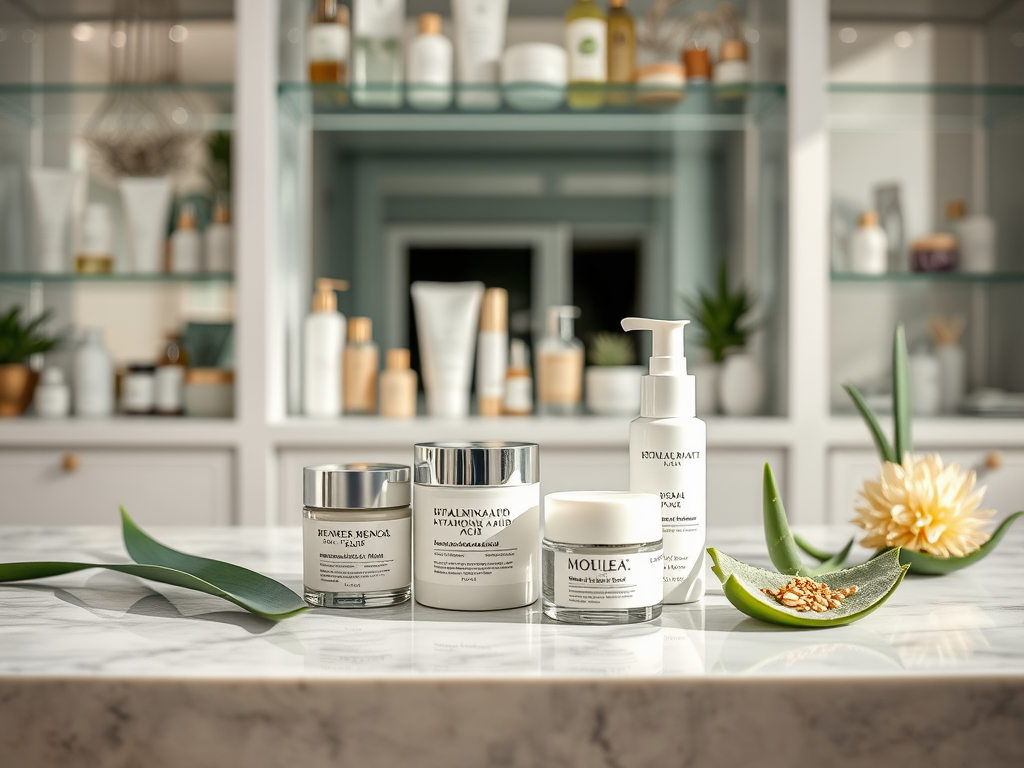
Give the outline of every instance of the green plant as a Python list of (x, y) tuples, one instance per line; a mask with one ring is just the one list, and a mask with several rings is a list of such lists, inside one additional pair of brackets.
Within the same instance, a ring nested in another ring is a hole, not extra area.
[(0, 317), (0, 365), (22, 364), (33, 355), (47, 352), (57, 345), (59, 339), (40, 333), (40, 326), (49, 319), (51, 313), (45, 312), (27, 324), (21, 323), (21, 307), (15, 307)]
[(231, 173), (232, 137), (230, 132), (224, 131), (211, 133), (206, 142), (210, 157), (210, 165), (206, 170), (206, 174), (214, 191), (231, 192)]
[(700, 289), (697, 299), (683, 298), (701, 332), (699, 343), (710, 352), (715, 362), (723, 362), (727, 348), (745, 346), (754, 328), (754, 324), (743, 322), (753, 308), (754, 299), (751, 293), (741, 284), (734, 293), (730, 291), (727, 263), (723, 261), (719, 271), (715, 294)]
[(594, 335), (590, 343), (589, 355), (591, 364), (595, 366), (626, 366), (635, 364), (636, 356), (634, 341), (627, 335), (622, 333), (601, 332)]

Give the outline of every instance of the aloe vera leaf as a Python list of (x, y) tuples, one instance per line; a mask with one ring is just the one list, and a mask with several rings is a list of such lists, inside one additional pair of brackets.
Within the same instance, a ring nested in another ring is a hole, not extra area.
[(790, 530), (785, 510), (770, 464), (766, 463), (764, 467), (763, 482), (763, 523), (766, 543), (771, 561), (782, 573), (794, 575), (807, 575), (808, 568), (803, 562)]
[[(1009, 515), (993, 532), (990, 538), (978, 549), (963, 557), (950, 557), (946, 558), (938, 557), (925, 553), (902, 549), (900, 557), (902, 563), (910, 565), (915, 575), (942, 575), (962, 569), (983, 559), (994, 550), (1014, 521), (1024, 515), (1024, 510)], [(875, 554), (875, 558), (891, 550), (884, 549)]]
[(773, 598), (761, 592), (762, 588), (778, 589), (786, 585), (791, 577), (744, 563), (709, 547), (714, 571), (722, 583), (725, 596), (737, 609), (750, 617), (771, 623), (802, 628), (819, 628), (845, 625), (863, 618), (881, 606), (896, 590), (910, 566), (900, 564), (900, 550), (891, 550), (861, 565), (823, 575), (818, 579), (834, 590), (856, 585), (857, 592), (844, 599), (841, 607), (821, 613), (796, 611), (781, 604)]
[(836, 553), (827, 552), (814, 546), (798, 534), (793, 534), (794, 541), (799, 548), (804, 552), (820, 562), (823, 562), (834, 557)]
[(190, 589), (223, 598), (257, 615), (276, 621), (295, 615), (310, 608), (299, 596), (283, 584), (253, 571), (219, 561), (191, 556), (166, 547), (145, 534), (122, 509), (123, 531), (126, 545), (132, 557), (144, 561), (137, 563), (109, 564), (71, 562), (25, 562), (0, 564), (0, 582), (23, 581), (50, 577), (92, 568), (100, 568), (125, 573), (149, 580)]
[(891, 461), (901, 463), (905, 454), (913, 451), (911, 387), (904, 326), (901, 322), (897, 327), (894, 335), (893, 350), (893, 401), (895, 456)]
[(849, 384), (844, 384), (843, 387), (850, 397), (854, 405), (862, 417), (871, 434), (881, 461), (886, 462), (899, 463), (896, 454), (880, 426), (876, 416), (857, 388)]

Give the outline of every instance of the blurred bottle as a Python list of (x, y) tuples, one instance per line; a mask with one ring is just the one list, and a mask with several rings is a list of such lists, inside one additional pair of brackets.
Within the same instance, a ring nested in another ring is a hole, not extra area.
[(442, 22), (441, 16), (432, 12), (419, 15), (418, 25), (419, 33), (410, 43), (407, 52), (407, 98), (411, 107), (423, 110), (439, 110), (449, 107), (452, 101), (453, 51), (451, 41), (441, 34)]
[(389, 418), (414, 418), (416, 414), (416, 404), (418, 376), (410, 367), (410, 350), (397, 348), (387, 350), (385, 369), (380, 376), (380, 415)]
[(567, 12), (565, 36), (568, 59), (568, 103), (571, 108), (583, 110), (600, 108), (605, 103), (604, 86), (607, 80), (608, 54), (607, 38), (608, 28), (604, 13), (592, 0), (578, 0)]
[(338, 5), (336, 0), (318, 0), (315, 19), (307, 33), (307, 50), (309, 65), (309, 82), (314, 83), (346, 83), (348, 79), (348, 64), (350, 43), (349, 24), (349, 11), (347, 7)]
[(174, 273), (193, 274), (200, 272), (201, 262), (201, 239), (197, 226), (197, 220), (195, 208), (191, 203), (183, 203), (180, 207), (177, 226), (170, 239), (170, 271)]
[(582, 385), (584, 358), (584, 348), (582, 342), (574, 336), (574, 321), (581, 311), (575, 306), (555, 306), (548, 309), (548, 333), (538, 346), (537, 355), (537, 400), (538, 410), (541, 414), (558, 415), (574, 415), (579, 409), (582, 398)]
[(504, 414), (509, 415), (530, 415), (533, 410), (533, 383), (529, 363), (529, 353), (526, 343), (520, 339), (513, 339), (510, 346), (508, 367), (506, 377), (504, 399)]
[(185, 378), (185, 371), (189, 364), (188, 356), (182, 346), (180, 336), (175, 332), (167, 334), (166, 341), (155, 372), (155, 410), (160, 415), (182, 415), (184, 411), (183, 389)]
[(628, 0), (610, 0), (607, 21), (608, 52), (607, 57), (607, 81), (609, 86), (607, 100), (609, 104), (622, 105), (632, 103), (632, 87), (635, 75), (636, 55), (636, 40), (634, 20), (627, 10)]
[(377, 400), (377, 382), (379, 366), (379, 349), (372, 339), (372, 320), (367, 317), (351, 317), (348, 322), (348, 338), (343, 355), (343, 385), (342, 389), (345, 414), (371, 414), (376, 412)]
[(211, 273), (230, 273), (233, 268), (233, 231), (230, 221), (230, 209), (226, 200), (219, 196), (215, 204), (212, 221), (204, 232), (204, 261), (205, 271)]

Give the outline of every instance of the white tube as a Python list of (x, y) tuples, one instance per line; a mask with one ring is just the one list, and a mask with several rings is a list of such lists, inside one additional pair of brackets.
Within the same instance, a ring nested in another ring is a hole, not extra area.
[(38, 259), (39, 272), (54, 273), (70, 271), (67, 256), (67, 232), (75, 188), (80, 177), (78, 173), (64, 169), (48, 168), (29, 168), (28, 173), (33, 196), (39, 236)]
[(139, 273), (157, 273), (163, 271), (163, 259), (172, 195), (172, 185), (170, 177), (124, 177), (119, 180), (120, 188), (130, 242), (132, 271)]
[(484, 285), (479, 282), (450, 283), (414, 282), (411, 287), (418, 334), (422, 373), (429, 416), (462, 417), (468, 416), (473, 363), (473, 355)]
[(496, 110), (500, 104), (500, 95), (497, 87), (500, 62), (504, 45), (508, 0), (451, 0), (456, 52), (457, 79), (459, 84), (458, 104), (461, 109), (472, 110)]

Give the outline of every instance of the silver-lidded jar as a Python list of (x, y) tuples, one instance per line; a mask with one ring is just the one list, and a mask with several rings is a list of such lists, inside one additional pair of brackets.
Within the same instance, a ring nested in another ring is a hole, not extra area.
[(530, 605), (538, 598), (540, 516), (540, 471), (539, 446), (533, 443), (496, 442), (419, 443), (415, 447), (414, 517), (415, 585), (417, 602), (433, 607), (461, 610), (495, 610)]
[(303, 468), (303, 529), (304, 599), (316, 607), (374, 607), (398, 604), (411, 598), (411, 472), (408, 466), (392, 464), (353, 463), (312, 466)]

